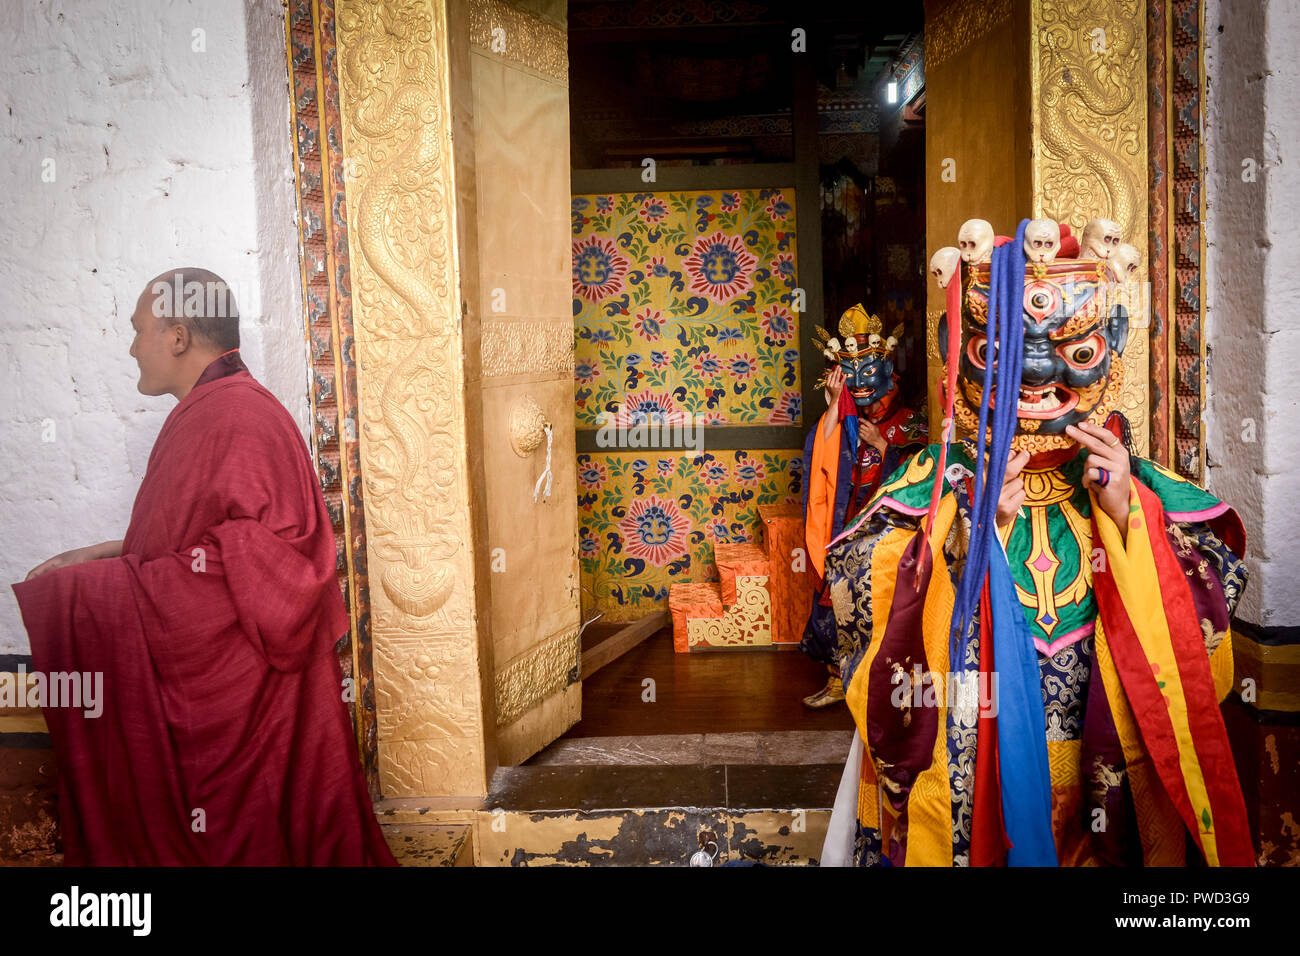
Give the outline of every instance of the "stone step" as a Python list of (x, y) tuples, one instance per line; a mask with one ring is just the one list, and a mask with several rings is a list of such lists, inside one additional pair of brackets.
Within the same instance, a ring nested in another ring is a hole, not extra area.
[(842, 764), (851, 747), (854, 730), (770, 731), (670, 734), (656, 734), (561, 738), (528, 760), (527, 766), (659, 766), (698, 765), (793, 766), (827, 764)]
[(746, 862), (773, 865), (816, 865), (844, 764), (840, 755), (835, 763), (793, 766), (726, 764), (683, 766), (524, 766), (498, 769), (476, 824), (477, 866), (577, 865), (582, 866), (686, 866), (700, 846), (700, 833), (709, 830), (719, 846), (715, 864)]

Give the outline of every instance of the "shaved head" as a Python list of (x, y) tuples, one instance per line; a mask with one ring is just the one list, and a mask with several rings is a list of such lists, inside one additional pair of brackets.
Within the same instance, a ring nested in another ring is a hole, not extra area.
[(179, 399), (188, 394), (209, 364), (222, 355), (240, 348), (239, 313), (231, 289), (221, 277), (206, 269), (187, 267), (167, 271), (150, 280), (139, 296), (131, 318), (133, 337), (130, 352), (140, 369), (139, 391), (147, 395), (171, 394)]
[(233, 294), (224, 279), (209, 270), (192, 266), (167, 271), (151, 279), (141, 297), (141, 301), (148, 301), (150, 310), (164, 326), (179, 324), (185, 325), (194, 341), (223, 352), (239, 348), (239, 312)]

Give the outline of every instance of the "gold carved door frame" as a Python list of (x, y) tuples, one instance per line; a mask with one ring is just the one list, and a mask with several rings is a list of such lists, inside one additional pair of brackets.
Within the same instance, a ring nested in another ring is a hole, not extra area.
[[(289, 0), (287, 18), (306, 315), (312, 362), (313, 452), (335, 523), (341, 580), (349, 599), (353, 630), (340, 646), (340, 664), (358, 689), (353, 715), (373, 797), (450, 809), (478, 806), (499, 759), (520, 760), (569, 726), (579, 714), (576, 501), (572, 428), (572, 325), (568, 312), (568, 162), (559, 162), (558, 188), (537, 187), (559, 212), (529, 228), (541, 238), (519, 251), (479, 244), (481, 204), (502, 205), (499, 188), (476, 187), (476, 86), (499, 98), (503, 83), (550, 83), (539, 95), (553, 106), (544, 127), (567, 156), (567, 68), (562, 3), (533, 4), (526, 13), (498, 0)], [(519, 408), (536, 408), (536, 394), (554, 427), (554, 492), (549, 502), (522, 504), (521, 481), (531, 489), (541, 464), (510, 445)], [(514, 312), (483, 322), (479, 292), (496, 274), (478, 272), (494, 257), (521, 276)], [(552, 571), (548, 579), (526, 564), (514, 581), (495, 581), (505, 596), (493, 609), (490, 518), (519, 555)], [(516, 590), (552, 586), (534, 619), (520, 625)], [(514, 143), (510, 130), (491, 128), (478, 145), (501, 163), (499, 143)], [(566, 592), (552, 573), (567, 559), (574, 585)], [(518, 252), (538, 258), (528, 274)], [(514, 543), (531, 530), (532, 549)], [(501, 58), (482, 57), (489, 43)], [(498, 32), (510, 46), (496, 51)]]

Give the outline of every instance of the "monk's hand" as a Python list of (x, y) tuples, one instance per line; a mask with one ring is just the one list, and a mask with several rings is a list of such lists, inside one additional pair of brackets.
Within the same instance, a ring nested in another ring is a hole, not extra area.
[(846, 377), (842, 367), (837, 364), (827, 375), (825, 391), (828, 407), (835, 408), (838, 404), (839, 396), (845, 384)]
[(1066, 433), (1091, 453), (1086, 458), (1083, 485), (1095, 494), (1098, 504), (1115, 523), (1122, 536), (1126, 536), (1130, 503), (1130, 455), (1120, 440), (1108, 430), (1098, 425), (1085, 422), (1077, 426), (1067, 426)]
[(30, 580), (48, 572), (87, 561), (120, 556), (122, 545), (120, 540), (104, 542), (64, 552), (49, 559), (32, 569), (26, 576), (25, 580)]
[(876, 425), (864, 419), (859, 419), (860, 438), (873, 447), (883, 456), (889, 446)]
[(997, 508), (996, 522), (999, 527), (1004, 527), (1013, 522), (1017, 516), (1026, 499), (1025, 486), (1020, 474), (1029, 461), (1030, 455), (1028, 451), (1022, 450), (1010, 455)]

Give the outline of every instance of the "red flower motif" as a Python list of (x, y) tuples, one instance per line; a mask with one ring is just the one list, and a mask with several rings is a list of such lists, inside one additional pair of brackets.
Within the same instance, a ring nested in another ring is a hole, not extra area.
[(750, 290), (753, 286), (752, 275), (757, 260), (745, 248), (742, 238), (717, 232), (710, 236), (696, 238), (692, 254), (681, 263), (690, 278), (690, 292), (701, 294), (718, 303), (724, 303)]
[(792, 280), (795, 274), (795, 267), (793, 254), (788, 253), (779, 253), (776, 257), (770, 261), (771, 272), (776, 276)]
[(731, 357), (727, 361), (727, 367), (732, 377), (744, 381), (754, 376), (757, 366), (757, 360), (747, 352), (743, 352)]
[(626, 516), (617, 524), (624, 538), (626, 553), (631, 557), (644, 559), (656, 567), (663, 567), (686, 553), (691, 522), (680, 510), (674, 500), (653, 494), (645, 499), (636, 499), (628, 507)]
[(588, 490), (597, 490), (601, 488), (607, 479), (607, 471), (606, 466), (603, 462), (593, 461), (579, 462), (578, 469), (578, 481)]
[(657, 341), (661, 338), (663, 320), (661, 311), (648, 307), (635, 316), (633, 324), (635, 332), (648, 341)]
[(765, 210), (772, 220), (783, 220), (787, 218), (791, 210), (790, 205), (784, 200), (783, 196), (780, 192), (776, 192), (770, 199), (768, 204)]
[(642, 204), (638, 211), (638, 215), (649, 224), (657, 224), (667, 217), (669, 211), (666, 201), (650, 196), (643, 200)]
[(639, 424), (656, 425), (686, 425), (688, 418), (687, 413), (679, 408), (671, 395), (654, 391), (647, 388), (639, 393), (627, 396), (615, 416), (613, 424), (618, 428), (634, 427)]
[(710, 352), (706, 351), (697, 358), (693, 365), (693, 370), (702, 377), (714, 378), (719, 375), (723, 367), (722, 360)]
[(717, 487), (728, 479), (728, 467), (721, 461), (711, 456), (701, 463), (700, 470), (700, 478), (707, 485), (711, 487)]
[(787, 310), (779, 306), (774, 306), (763, 311), (760, 325), (765, 335), (775, 341), (782, 342), (790, 340), (794, 333), (793, 318)]
[(736, 460), (735, 475), (737, 482), (743, 485), (753, 486), (760, 484), (766, 476), (765, 469), (763, 463), (747, 455), (739, 455)]
[(794, 423), (801, 410), (801, 396), (799, 392), (788, 390), (782, 392), (781, 396), (768, 416), (768, 423), (778, 425), (789, 425)]

